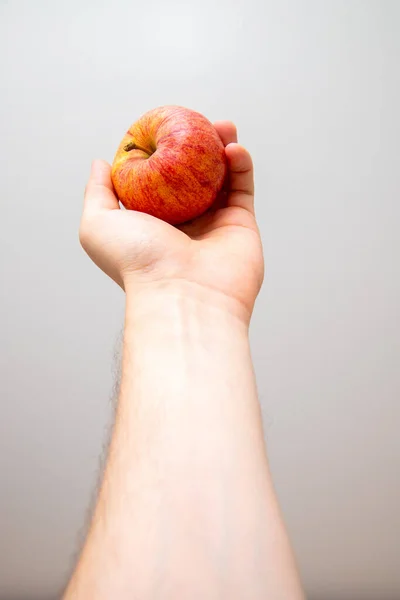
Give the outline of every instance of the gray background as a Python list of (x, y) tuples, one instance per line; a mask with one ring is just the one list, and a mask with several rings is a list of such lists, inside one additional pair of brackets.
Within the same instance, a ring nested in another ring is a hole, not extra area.
[(160, 104), (178, 103), (199, 110), (211, 119), (232, 118), (238, 125), (241, 142), (251, 150), (256, 165), (257, 208), (267, 259), (267, 278), (253, 317), (252, 342), (272, 470), (310, 599), (400, 598), (400, 490), (399, 257), (400, 1), (259, 0), (183, 2), (169, 1), (0, 1), (1, 121), (1, 194), (0, 249), (1, 274), (0, 533), (0, 600), (57, 598), (71, 567), (97, 476), (99, 459), (111, 414), (114, 354), (123, 318), (123, 294), (85, 256), (76, 239), (83, 191), (92, 158), (111, 159), (125, 129), (143, 112)]

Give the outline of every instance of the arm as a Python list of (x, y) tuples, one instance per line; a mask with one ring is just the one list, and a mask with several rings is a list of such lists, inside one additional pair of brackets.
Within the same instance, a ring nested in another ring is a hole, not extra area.
[[(230, 248), (232, 228), (242, 235), (237, 217), (253, 222), (246, 246), (261, 249), (252, 211), (252, 175), (250, 158), (236, 143), (227, 152), (233, 174), (236, 168), (242, 187), (247, 180), (248, 190), (241, 189), (243, 206), (218, 210), (218, 216), (207, 216), (184, 232), (171, 228), (167, 234), (182, 242), (182, 261), (186, 270), (189, 256), (191, 260), (190, 276), (154, 276), (146, 281), (137, 266), (129, 274), (119, 267), (121, 261), (97, 253), (93, 259), (116, 280), (122, 283), (126, 293), (126, 310), (121, 388), (113, 434), (102, 486), (89, 535), (64, 599), (175, 599), (274, 599), (297, 600), (303, 597), (290, 548), (273, 489), (265, 451), (261, 419), (248, 341), (248, 324), (257, 289), (262, 277), (262, 260), (259, 256), (259, 270), (242, 282), (241, 291), (231, 294), (227, 290), (233, 282), (228, 260), (213, 284), (208, 283), (212, 263), (207, 257), (203, 273), (200, 262), (210, 249), (205, 247), (200, 259), (191, 253), (190, 243), (210, 228), (214, 233), (214, 219), (228, 218), (228, 225), (220, 226), (216, 244), (211, 243), (211, 254), (216, 261), (221, 243)], [(93, 174), (108, 188), (107, 168), (103, 165)], [(178, 258), (178, 267), (171, 260), (169, 269), (162, 265), (162, 274), (183, 266)], [(222, 137), (235, 132), (224, 123), (220, 128)], [(240, 195), (231, 193), (227, 204), (240, 201)], [(93, 228), (88, 249), (93, 254)], [(231, 273), (242, 269), (237, 260)], [(99, 193), (98, 183), (88, 188)]]

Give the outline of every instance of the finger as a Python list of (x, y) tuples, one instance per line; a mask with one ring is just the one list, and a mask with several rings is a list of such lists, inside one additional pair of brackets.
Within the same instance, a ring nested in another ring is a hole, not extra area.
[(95, 160), (92, 164), (90, 176), (85, 190), (84, 201), (84, 211), (93, 211), (93, 212), (104, 209), (109, 210), (119, 209), (119, 202), (115, 195), (111, 177), (111, 167), (106, 161), (100, 160)]
[(238, 206), (243, 208), (254, 214), (254, 190), (253, 165), (251, 157), (248, 151), (243, 147), (236, 143), (231, 143), (225, 149), (227, 158), (229, 173), (229, 180), (230, 184), (228, 194), (227, 206)]
[(214, 125), (224, 145), (225, 146), (233, 142), (237, 142), (237, 131), (236, 127), (233, 122), (227, 121), (216, 121)]

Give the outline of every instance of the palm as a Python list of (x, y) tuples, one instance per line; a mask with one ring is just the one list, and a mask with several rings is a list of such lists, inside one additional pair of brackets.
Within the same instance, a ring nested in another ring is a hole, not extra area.
[(193, 274), (196, 274), (202, 284), (220, 291), (226, 295), (233, 296), (245, 304), (248, 297), (255, 297), (261, 284), (263, 273), (263, 263), (261, 242), (254, 215), (245, 209), (238, 206), (229, 206), (220, 209), (211, 215), (206, 215), (203, 219), (184, 228), (194, 247), (194, 267)]

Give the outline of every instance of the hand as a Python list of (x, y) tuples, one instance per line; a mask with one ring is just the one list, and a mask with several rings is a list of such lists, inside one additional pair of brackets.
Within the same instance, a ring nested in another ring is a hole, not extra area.
[(206, 214), (192, 222), (177, 228), (144, 213), (121, 209), (114, 192), (110, 174), (110, 167), (105, 161), (94, 161), (86, 190), (84, 208), (80, 229), (80, 238), (83, 248), (97, 265), (126, 291), (169, 285), (193, 289), (200, 288), (208, 294), (217, 293), (238, 305), (245, 319), (249, 320), (263, 277), (263, 259), (261, 242), (254, 214), (254, 190), (252, 161), (248, 152), (238, 144), (235, 126), (229, 122), (216, 122), (215, 126), (224, 144), (228, 165), (227, 190), (221, 193), (214, 206)]

